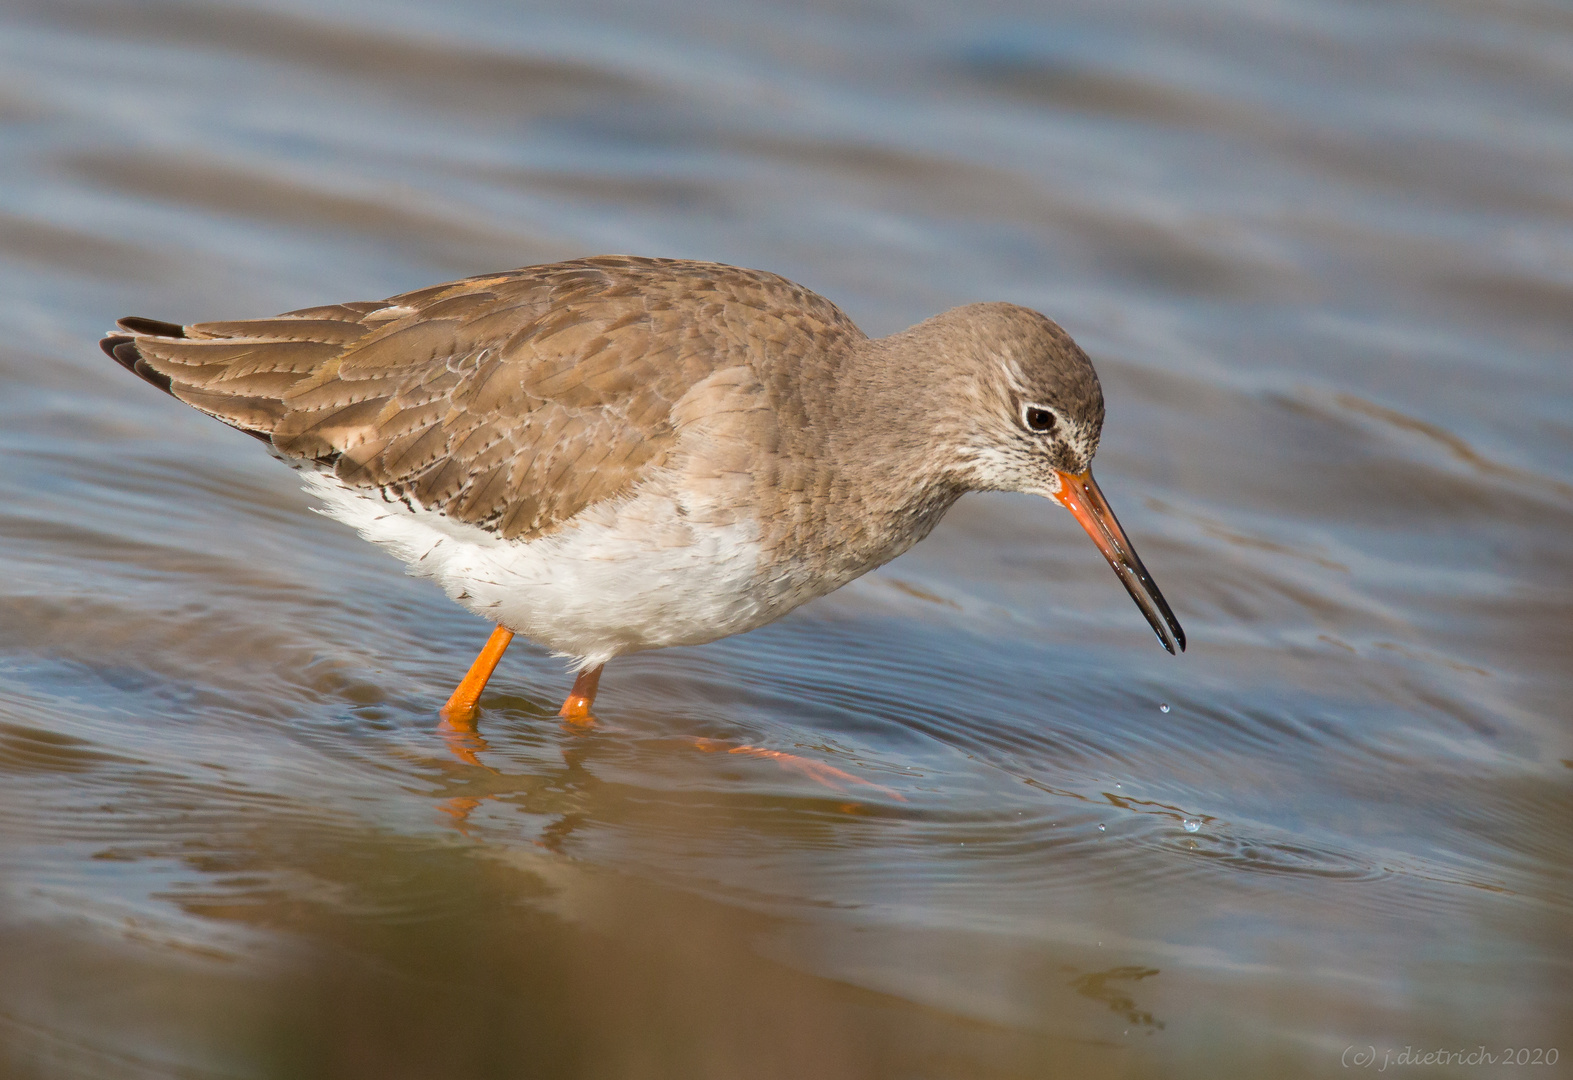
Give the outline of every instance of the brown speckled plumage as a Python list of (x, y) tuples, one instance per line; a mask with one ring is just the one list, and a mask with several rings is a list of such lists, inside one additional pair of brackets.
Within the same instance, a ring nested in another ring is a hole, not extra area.
[[(897, 521), (835, 511), (879, 509), (929, 525), (969, 485), (933, 453), (935, 432), (966, 421), (967, 388), (933, 380), (961, 351), (986, 353), (1008, 340), (1000, 325), (1021, 322), (1078, 364), (1055, 364), (1083, 377), (1054, 390), (1098, 426), (1103, 403), (1090, 367), (1067, 336), (1043, 317), (1009, 305), (977, 305), (964, 311), (996, 317), (933, 321), (873, 343), (831, 301), (774, 274), (703, 262), (603, 256), (470, 278), (389, 298), (303, 309), (272, 318), (175, 325), (136, 318), (121, 320), (130, 335), (105, 338), (105, 351), (184, 402), (268, 441), (283, 457), (330, 465), (338, 480), (521, 540), (550, 534), (590, 504), (624, 495), (673, 453), (679, 426), (705, 423), (710, 461), (685, 463), (715, 483), (747, 484), (763, 517), (766, 545), (862, 561), (889, 548)], [(837, 454), (828, 443), (885, 443), (886, 458)]]
[[(274, 318), (179, 325), (126, 318), (102, 346), (121, 364), (179, 399), (258, 438), (326, 484), (331, 509), (482, 615), (592, 663), (635, 649), (702, 641), (762, 624), (900, 554), (924, 536), (965, 490), (1005, 489), (1062, 497), (1067, 482), (1087, 483), (1103, 420), (1103, 397), (1088, 359), (1063, 330), (1037, 312), (998, 302), (953, 309), (888, 338), (869, 339), (830, 301), (777, 275), (705, 262), (602, 256), (466, 279), (389, 298), (297, 310)], [(1183, 639), (1146, 575), (1120, 535), (1084, 520), (1164, 641), (1163, 619)]]
[(662, 463), (674, 443), (673, 407), (696, 382), (765, 348), (788, 356), (844, 347), (862, 336), (833, 304), (774, 275), (696, 263), (605, 257), (484, 276), (411, 292), (380, 303), (352, 303), (304, 309), (269, 319), (200, 323), (180, 328), (139, 319), (122, 322), (136, 337), (105, 342), (111, 353), (182, 400), (234, 426), (266, 437), (283, 456), (329, 463), (345, 484), (381, 491), (521, 540), (543, 535), (595, 502), (624, 493), (647, 469)]

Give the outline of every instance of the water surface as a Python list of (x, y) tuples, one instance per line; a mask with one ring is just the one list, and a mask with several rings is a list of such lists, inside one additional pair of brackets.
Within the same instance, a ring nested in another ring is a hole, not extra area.
[[(0, 1008), (0, 1070), (23, 1077), (760, 1077), (1321, 1076), (1348, 1071), (1347, 1049), (1556, 1050), (1560, 1065), (1414, 1068), (1428, 1075), (1565, 1075), (1573, 1055), (1573, 729), (1573, 15), (1559, 3), (1112, 3), (567, 5), (19, 0), (0, 14)], [(570, 681), (559, 661), (519, 641), (483, 699), (482, 744), (445, 743), (434, 713), (490, 629), (323, 516), (255, 443), (128, 378), (95, 348), (116, 315), (197, 321), (386, 295), (457, 276), (609, 250), (714, 259), (776, 270), (830, 296), (875, 335), (971, 300), (1010, 299), (1055, 316), (1095, 357), (1110, 405), (1098, 477), (1191, 636), (1187, 655), (1168, 657), (1069, 514), (1027, 496), (970, 496), (910, 555), (766, 629), (712, 645), (624, 658), (607, 670), (594, 731), (567, 731), (553, 715)]]

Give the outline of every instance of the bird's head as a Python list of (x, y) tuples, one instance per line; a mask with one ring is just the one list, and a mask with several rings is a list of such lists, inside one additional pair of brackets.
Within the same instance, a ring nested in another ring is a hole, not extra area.
[(941, 355), (950, 408), (945, 408), (951, 474), (957, 486), (970, 490), (1019, 491), (1048, 497), (1070, 510), (1101, 550), (1142, 611), (1167, 650), (1185, 649), (1185, 633), (1136, 553), (1092, 477), (1091, 462), (1099, 443), (1104, 416), (1103, 392), (1090, 360), (1063, 329), (1040, 313), (1013, 304), (985, 303), (956, 308), (921, 325), (930, 347)]

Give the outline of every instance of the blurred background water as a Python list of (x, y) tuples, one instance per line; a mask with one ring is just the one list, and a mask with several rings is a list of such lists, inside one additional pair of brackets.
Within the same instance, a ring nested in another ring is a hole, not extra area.
[[(1567, 1075), (1573, 1026), (1573, 9), (1555, 0), (1204, 0), (578, 3), (9, 0), (0, 13), (0, 1074), (19, 1077), (1295, 1077), (1359, 1071), (1346, 1052), (1485, 1048), (1499, 1063), (1408, 1069), (1430, 1076)], [(913, 553), (769, 628), (712, 645), (619, 660), (606, 674), (593, 733), (566, 731), (552, 715), (569, 682), (559, 661), (516, 643), (483, 701), (482, 746), (446, 746), (434, 713), (490, 629), (324, 517), (255, 443), (134, 381), (99, 354), (95, 339), (125, 313), (191, 322), (383, 296), (459, 276), (602, 251), (694, 257), (772, 269), (826, 294), (877, 335), (965, 301), (1014, 300), (1057, 318), (1094, 356), (1110, 402), (1099, 479), (1192, 637), (1185, 657), (1167, 657), (1070, 515), (1030, 497), (968, 496)], [(789, 753), (838, 771), (814, 775), (759, 754), (699, 753), (692, 737)], [(1508, 1067), (1500, 1054), (1526, 1048), (1560, 1064)]]

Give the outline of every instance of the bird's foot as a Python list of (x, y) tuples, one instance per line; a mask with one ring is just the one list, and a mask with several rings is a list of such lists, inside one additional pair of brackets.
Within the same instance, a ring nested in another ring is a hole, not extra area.
[(582, 671), (578, 674), (572, 689), (559, 711), (559, 715), (568, 722), (576, 725), (587, 726), (593, 723), (594, 719), (590, 711), (597, 693), (599, 680), (603, 665)]
[(440, 720), (439, 729), (443, 731), (474, 733), (477, 729), (477, 722), (480, 712), (478, 705), (474, 702), (457, 704), (451, 699), (437, 712)]

